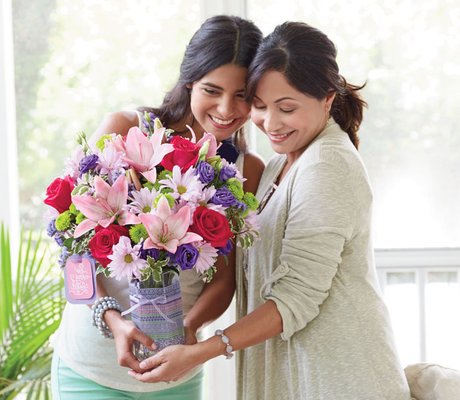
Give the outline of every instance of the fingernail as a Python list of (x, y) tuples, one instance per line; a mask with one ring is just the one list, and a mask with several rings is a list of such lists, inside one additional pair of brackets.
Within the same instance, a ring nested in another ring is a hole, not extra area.
[(147, 366), (145, 362), (143, 361), (139, 364), (140, 368), (146, 368)]

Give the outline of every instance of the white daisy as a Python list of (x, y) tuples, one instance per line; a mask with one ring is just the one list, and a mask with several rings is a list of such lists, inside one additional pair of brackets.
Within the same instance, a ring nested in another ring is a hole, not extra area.
[(153, 187), (152, 190), (147, 188), (143, 188), (139, 191), (131, 191), (131, 196), (129, 199), (133, 201), (128, 204), (129, 211), (135, 214), (148, 213), (152, 210), (154, 201), (158, 193)]
[(117, 244), (112, 247), (113, 253), (107, 257), (112, 260), (107, 267), (110, 270), (111, 276), (118, 280), (125, 278), (130, 279), (134, 277), (139, 279), (141, 276), (141, 270), (145, 268), (148, 264), (146, 260), (139, 258), (140, 245), (136, 245), (132, 247), (130, 238), (122, 236)]
[(98, 164), (100, 171), (100, 175), (108, 175), (114, 171), (119, 171), (123, 170), (129, 166), (122, 158), (123, 155), (122, 152), (117, 151), (113, 143), (109, 141), (101, 152), (99, 149), (98, 156), (99, 157)]
[(179, 199), (190, 202), (195, 202), (201, 195), (204, 185), (200, 182), (197, 174), (195, 168), (190, 168), (182, 175), (180, 168), (176, 164), (173, 168), (171, 177), (161, 180), (162, 188), (169, 188), (173, 190), (173, 192), (169, 193), (175, 200)]
[(194, 242), (193, 245), (198, 249), (199, 253), (198, 258), (195, 265), (195, 269), (200, 273), (204, 273), (206, 271), (214, 265), (217, 259), (218, 253), (217, 249), (212, 246), (208, 243), (204, 242)]

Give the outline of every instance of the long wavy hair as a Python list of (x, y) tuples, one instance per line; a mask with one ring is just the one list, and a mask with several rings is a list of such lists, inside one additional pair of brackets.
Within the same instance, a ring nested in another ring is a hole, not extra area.
[(323, 33), (319, 30), (301, 22), (286, 22), (276, 27), (271, 34), (264, 38), (248, 71), (247, 100), (252, 101), (258, 83), (264, 73), (271, 70), (283, 73), (289, 83), (300, 92), (319, 100), (323, 99), (332, 92), (336, 93), (331, 109), (331, 115), (340, 126), (343, 131), (347, 132), (354, 146), (358, 148), (359, 143), (358, 130), (363, 118), (363, 108), (368, 105), (357, 92), (365, 86), (356, 86), (347, 82), (343, 76), (339, 74), (339, 69), (336, 60), (337, 52), (334, 43)]
[[(234, 64), (242, 67), (248, 68), (262, 39), (262, 33), (254, 23), (236, 16), (219, 15), (207, 19), (193, 36), (186, 48), (183, 60), (181, 64), (179, 79), (172, 89), (166, 94), (161, 105), (157, 108), (145, 107), (138, 108), (139, 111), (146, 111), (153, 112), (167, 126), (183, 122), (186, 118), (194, 118), (190, 106), (191, 95), (189, 86), (213, 70), (227, 64)], [(246, 151), (246, 145), (243, 128), (241, 128), (235, 133), (234, 141), (239, 151)]]

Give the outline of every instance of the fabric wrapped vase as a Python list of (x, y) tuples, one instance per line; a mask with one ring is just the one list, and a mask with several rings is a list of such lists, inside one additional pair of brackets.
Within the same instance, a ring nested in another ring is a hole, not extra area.
[(129, 293), (131, 308), (131, 319), (139, 330), (151, 337), (155, 342), (157, 349), (153, 350), (135, 341), (133, 347), (133, 353), (139, 361), (143, 360), (155, 354), (166, 347), (172, 345), (185, 343), (185, 337), (183, 323), (183, 313), (180, 282), (178, 275), (173, 272), (169, 271), (162, 274), (162, 282), (156, 282), (152, 279), (144, 281), (140, 281), (136, 279), (131, 280), (129, 284)]

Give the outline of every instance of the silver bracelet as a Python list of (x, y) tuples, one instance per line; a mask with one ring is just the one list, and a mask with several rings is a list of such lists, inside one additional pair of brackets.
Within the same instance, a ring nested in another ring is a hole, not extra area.
[(122, 311), (121, 307), (117, 300), (113, 297), (105, 296), (100, 298), (93, 304), (92, 309), (92, 322), (93, 326), (96, 326), (102, 335), (107, 338), (113, 338), (113, 334), (108, 326), (105, 322), (103, 317), (105, 312), (110, 309), (116, 310), (120, 312)]
[(230, 343), (230, 339), (225, 335), (223, 330), (218, 329), (218, 330), (215, 331), (215, 336), (219, 336), (224, 344), (225, 346), (225, 353), (226, 359), (231, 359), (233, 356), (233, 347)]

